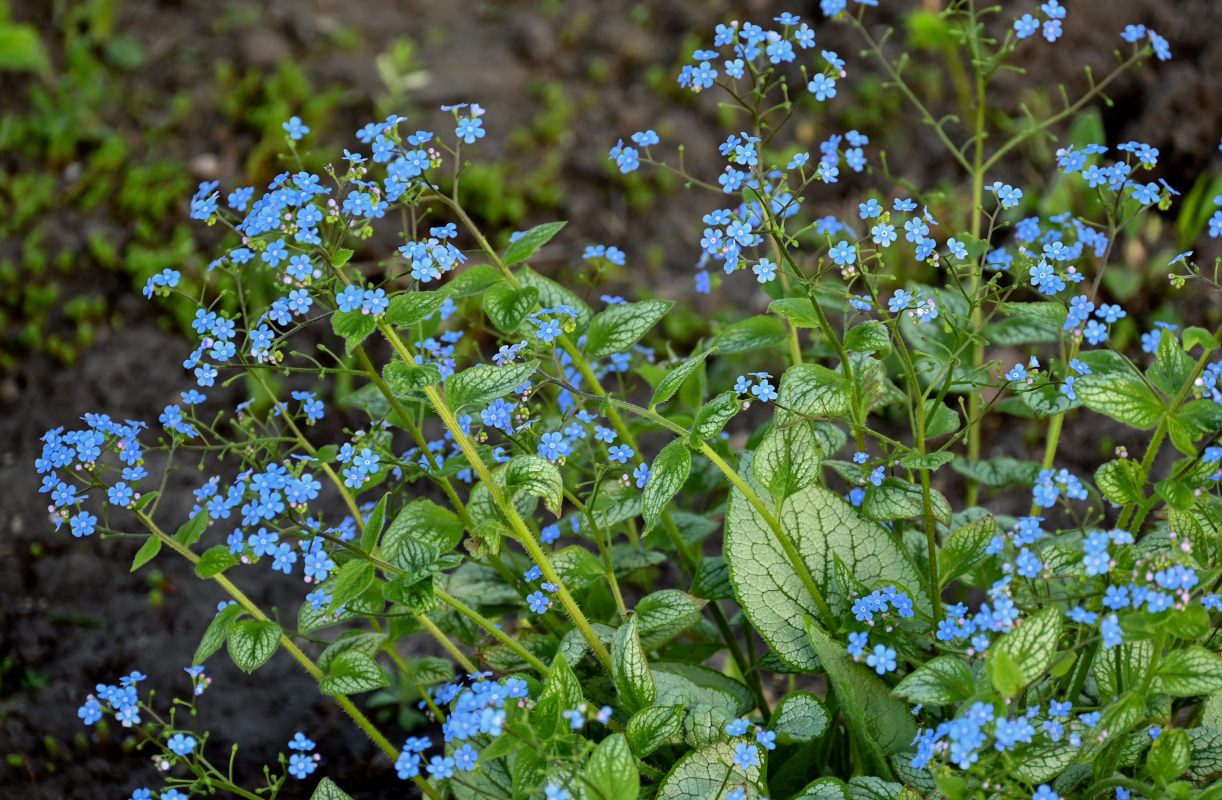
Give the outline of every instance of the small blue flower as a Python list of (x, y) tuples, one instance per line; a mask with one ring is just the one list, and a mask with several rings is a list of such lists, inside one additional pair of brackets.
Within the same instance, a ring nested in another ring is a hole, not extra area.
[(310, 128), (304, 125), (300, 117), (294, 115), (287, 121), (282, 123), (282, 127), (294, 141), (300, 140), (306, 134), (310, 133)]
[(175, 733), (167, 743), (167, 747), (174, 753), (179, 756), (186, 756), (194, 750), (196, 745), (196, 740), (192, 736), (179, 733)]
[(732, 758), (733, 764), (741, 770), (745, 771), (760, 764), (759, 751), (758, 747), (740, 741), (736, 746), (734, 755)]
[(893, 648), (880, 644), (875, 646), (873, 652), (867, 656), (866, 661), (867, 665), (874, 668), (876, 673), (880, 675), (897, 669), (896, 652)]
[(529, 607), (532, 612), (538, 614), (544, 614), (551, 605), (551, 598), (540, 592), (535, 592), (528, 595), (526, 599)]
[(482, 127), (482, 120), (474, 117), (463, 117), (458, 122), (455, 132), (456, 136), (464, 142), (468, 144), (472, 144), (478, 139), (482, 138), (486, 135), (486, 131)]

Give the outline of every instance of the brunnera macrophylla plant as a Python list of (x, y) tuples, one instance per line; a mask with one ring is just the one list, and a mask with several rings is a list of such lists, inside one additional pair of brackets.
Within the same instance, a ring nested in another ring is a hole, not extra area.
[[(722, 173), (691, 176), (654, 131), (636, 132), (610, 149), (609, 173), (670, 169), (723, 205), (703, 217), (695, 287), (765, 292), (769, 311), (720, 328), (678, 354), (653, 331), (672, 301), (603, 295), (593, 304), (528, 265), (564, 223), (538, 225), (497, 248), (450, 192), (486, 131), (479, 105), (442, 107), (454, 120), (433, 133), (396, 116), (357, 131), (359, 146), (325, 174), (285, 171), (261, 194), (204, 183), (190, 203), (193, 218), (232, 227), (238, 242), (213, 263), (202, 296), (182, 297), (173, 269), (153, 278), (145, 293), (197, 304), (198, 344), (183, 363), (193, 382), (153, 426), (89, 414), (82, 430), (48, 432), (38, 466), (54, 520), (78, 536), (142, 532), (133, 569), (170, 550), (230, 595), (207, 625), (187, 668), (198, 694), (203, 666), (222, 647), (248, 672), (284, 649), (392, 760), (397, 774), (429, 798), (883, 799), (1222, 798), (1222, 658), (1218, 657), (1222, 450), (1221, 330), (1155, 325), (1130, 352), (1109, 340), (1127, 310), (1100, 297), (1101, 278), (1134, 219), (1174, 202), (1175, 188), (1143, 177), (1160, 155), (1146, 143), (1058, 142), (1055, 164), (1034, 164), (1073, 186), (1072, 207), (1048, 208), (1041, 186), (1012, 187), (993, 176), (1096, 100), (1121, 71), (1171, 55), (1165, 39), (1137, 24), (1119, 31), (1116, 69), (1044, 119), (991, 110), (990, 84), (1010, 63), (1038, 57), (1060, 37), (1067, 10), (1054, 0), (1017, 14), (955, 1), (941, 16), (974, 80), (967, 115), (935, 118), (869, 23), (868, 5), (822, 0), (829, 23), (855, 27), (864, 46), (860, 68), (876, 67), (930, 125), (960, 171), (926, 198), (871, 149), (870, 131), (835, 131), (825, 110), (850, 66), (795, 15), (720, 25), (677, 78), (691, 92), (722, 92), (742, 120), (721, 144)], [(139, 728), (163, 777), (140, 797), (268, 796), (341, 756), (301, 733), (258, 789), (208, 761), (206, 733), (140, 699), (137, 672), (88, 696), (80, 717)], [(1085, 469), (1058, 449), (1067, 427), (1097, 425), (1101, 415), (1138, 431), (1143, 447)], [(194, 510), (174, 519), (144, 467), (150, 447), (200, 465)], [(299, 614), (272, 619), (239, 589), (273, 570), (304, 580)], [(434, 724), (412, 732), (373, 722), (353, 696), (380, 690), (419, 701)], [(869, 176), (854, 219), (813, 218), (805, 199), (851, 170)], [(982, 456), (985, 419), (1035, 430), (1042, 453)], [(377, 226), (395, 226), (403, 245), (359, 263), (352, 257)], [(335, 442), (315, 433), (336, 403), (364, 422)], [(827, 128), (817, 154), (800, 151), (786, 126), (796, 118)], [(1172, 284), (1215, 283), (1185, 253), (1171, 263)], [(238, 408), (219, 408), (206, 394), (229, 382), (251, 390)], [(275, 278), (275, 299), (256, 306), (242, 289), (252, 275)], [(583, 251), (591, 273), (625, 254), (601, 243)], [(310, 129), (296, 116), (284, 124), (292, 155)], [(242, 300), (235, 318), (211, 309), (226, 291)], [(407, 657), (427, 637), (450, 657)], [(315, 797), (347, 796), (324, 778)]]

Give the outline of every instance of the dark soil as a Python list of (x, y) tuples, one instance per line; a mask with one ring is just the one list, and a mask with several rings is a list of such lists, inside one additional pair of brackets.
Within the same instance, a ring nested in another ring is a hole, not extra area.
[[(552, 148), (564, 155), (562, 207), (537, 216), (572, 220), (552, 252), (570, 254), (538, 266), (558, 271), (587, 241), (614, 243), (628, 251), (631, 264), (653, 264), (623, 277), (664, 297), (690, 297), (691, 266), (698, 254), (699, 214), (717, 201), (675, 190), (647, 209), (628, 209), (603, 167), (607, 148), (619, 137), (650, 126), (688, 144), (688, 167), (710, 176), (717, 168), (712, 104), (673, 101), (645, 88), (643, 72), (656, 63), (673, 79), (683, 35), (695, 30), (707, 46), (712, 26), (730, 11), (761, 22), (789, 9), (817, 21), (817, 3), (783, 7), (764, 2), (643, 2), (647, 24), (629, 23), (630, 3), (579, 0), (549, 15), (527, 2), (290, 2), (207, 4), (137, 0), (122, 4), (116, 27), (140, 39), (153, 60), (136, 79), (168, 94), (208, 78), (213, 60), (224, 56), (244, 68), (289, 56), (302, 61), (319, 84), (347, 86), (346, 117), (322, 123), (338, 145), (375, 114), (371, 99), (383, 92), (372, 59), (400, 35), (422, 41), (430, 29), (444, 34), (419, 52), (431, 79), (409, 96), (412, 106), (428, 110), (442, 103), (478, 101), (488, 109), (483, 157), (540, 160), (544, 152), (513, 152), (499, 133), (529, 122), (539, 107), (524, 89), (533, 80), (557, 81), (576, 97), (595, 94)], [(185, 692), (188, 661), (221, 593), (169, 554), (134, 575), (127, 572), (134, 549), (129, 540), (77, 540), (51, 531), (32, 465), (45, 429), (72, 424), (88, 411), (105, 411), (119, 418), (151, 420), (188, 385), (179, 364), (190, 346), (161, 330), (148, 306), (118, 276), (81, 276), (110, 297), (126, 321), (70, 369), (33, 355), (0, 380), (0, 587), (0, 755), (21, 756), (0, 765), (0, 794), (7, 798), (125, 797), (136, 786), (159, 786), (154, 770), (115, 727), (106, 741), (80, 725), (75, 711), (92, 687), (137, 669), (147, 672), (163, 706)], [(1179, 188), (1221, 165), (1217, 148), (1222, 122), (1222, 53), (1212, 41), (1222, 26), (1222, 5), (1208, 0), (1081, 1), (1071, 5), (1066, 39), (1055, 46), (1033, 41), (1028, 85), (1080, 84), (1083, 60), (1104, 74), (1124, 21), (1146, 22), (1169, 38), (1177, 59), (1118, 81), (1105, 117), (1109, 141), (1144, 140), (1163, 150), (1162, 175)], [(231, 742), (242, 742), (237, 771), (247, 786), (257, 785), (257, 765), (273, 757), (298, 729), (319, 741), (325, 773), (356, 795), (391, 798), (404, 792), (393, 771), (290, 659), (281, 653), (252, 676), (242, 675), (222, 653), (208, 662), (213, 687), (200, 699), (200, 727), (214, 732), (210, 751), (219, 762)], [(194, 132), (175, 145), (200, 174), (229, 186), (240, 181), (249, 133), (231, 128), (210, 108), (200, 107)], [(949, 169), (927, 129), (908, 113), (871, 134), (916, 185), (933, 185)], [(292, 610), (300, 588), (290, 582), (255, 583), (248, 572), (242, 585), (259, 604)], [(1100, 431), (1076, 424), (1062, 452), (1094, 468)], [(326, 32), (342, 22), (360, 28), (364, 46), (353, 54), (326, 45)], [(855, 216), (842, 188), (812, 195), (817, 215)], [(839, 27), (818, 25), (820, 43), (854, 59), (859, 48)], [(49, 24), (42, 2), (13, 3), (17, 20)], [(217, 23), (254, 4), (258, 23), (235, 31)], [(995, 433), (1008, 454), (1032, 453), (1039, 444)], [(15, 84), (8, 78), (0, 109), (24, 102)], [(286, 789), (284, 797), (309, 796), (307, 782)], [(648, 263), (646, 249), (659, 242), (663, 258)], [(591, 81), (592, 65), (608, 67), (598, 86)], [(121, 123), (138, 137), (142, 119)], [(392, 741), (407, 734), (385, 726)]]

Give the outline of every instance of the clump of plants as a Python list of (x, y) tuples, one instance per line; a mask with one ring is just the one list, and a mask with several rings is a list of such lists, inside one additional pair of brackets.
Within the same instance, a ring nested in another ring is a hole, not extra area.
[[(208, 289), (187, 297), (172, 269), (150, 280), (146, 293), (194, 304), (198, 344), (183, 363), (193, 381), (153, 425), (88, 414), (83, 429), (49, 431), (38, 463), (54, 520), (78, 537), (141, 533), (133, 569), (168, 550), (229, 593), (185, 663), (197, 696), (207, 684), (202, 668), (222, 647), (247, 672), (285, 650), (425, 797), (623, 799), (1222, 798), (1222, 658), (1218, 657), (1222, 330), (1154, 325), (1131, 351), (1112, 346), (1111, 331), (1129, 314), (1100, 295), (1101, 280), (1133, 221), (1175, 202), (1176, 189), (1145, 177), (1161, 154), (1143, 142), (1060, 144), (1054, 164), (1024, 164), (1073, 182), (1088, 210), (1040, 205), (1041, 185), (1012, 186), (993, 176), (1104, 94), (1119, 73), (1171, 53), (1165, 39), (1137, 24), (1122, 28), (1116, 68), (1045, 118), (990, 113), (994, 80), (1060, 38), (1067, 10), (1054, 0), (1014, 18), (954, 1), (940, 18), (970, 79), (972, 118), (934, 118), (870, 23), (868, 4), (822, 1), (829, 22), (857, 29), (869, 64), (922, 115), (959, 169), (952, 191), (926, 197), (871, 147), (870, 130), (828, 130), (812, 154), (790, 135), (795, 119), (821, 126), (850, 61), (817, 45), (818, 30), (792, 14), (720, 25), (677, 78), (691, 92), (722, 92), (740, 122), (721, 144), (722, 172), (692, 176), (653, 130), (636, 132), (609, 150), (617, 170), (664, 169), (718, 199), (700, 236), (696, 290), (765, 293), (768, 307), (680, 349), (654, 332), (672, 300), (581, 296), (529, 267), (565, 223), (534, 226), (497, 247), (457, 202), (467, 160), (485, 135), (483, 109), (473, 104), (442, 107), (453, 118), (436, 133), (396, 116), (364, 126), (344, 160), (322, 174), (287, 170), (262, 191), (203, 184), (190, 204), (194, 219), (232, 227), (239, 240), (214, 262)], [(214, 763), (192, 713), (165, 714), (142, 697), (139, 671), (91, 693), (79, 712), (87, 725), (111, 715), (158, 754), (159, 784), (139, 797), (274, 796), (288, 780), (313, 780), (321, 762), (345, 758), (300, 733), (258, 786)], [(151, 449), (200, 467), (191, 513), (175, 514), (144, 466)], [(299, 613), (273, 619), (238, 588), (272, 569), (304, 580)], [(411, 732), (369, 719), (355, 695), (396, 689), (419, 701), (431, 724)], [(1083, 454), (1061, 452), (1068, 431), (1105, 422), (1141, 444), (1082, 470)], [(853, 172), (869, 183), (852, 219), (814, 218), (805, 197)], [(1040, 452), (985, 453), (995, 420), (1034, 432)], [(369, 262), (352, 258), (376, 226), (398, 226), (403, 244)], [(1168, 265), (1173, 285), (1218, 285), (1185, 253)], [(267, 305), (249, 305), (241, 287), (252, 276), (270, 276), (281, 290)], [(625, 258), (616, 245), (592, 244), (580, 254), (592, 271)], [(359, 424), (337, 438), (316, 433), (337, 404)], [(253, 391), (236, 409), (207, 396), (232, 381)], [(296, 153), (309, 129), (297, 116), (283, 125)], [(205, 299), (236, 296), (241, 314), (221, 313)], [(425, 637), (450, 658), (412, 657)], [(314, 797), (347, 796), (324, 777)]]

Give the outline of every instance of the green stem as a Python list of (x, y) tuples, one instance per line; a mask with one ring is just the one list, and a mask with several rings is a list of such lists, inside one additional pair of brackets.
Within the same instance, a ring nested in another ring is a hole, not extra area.
[(609, 544), (606, 540), (602, 530), (589, 508), (566, 488), (564, 494), (565, 498), (586, 517), (602, 560), (604, 572), (613, 595), (621, 619), (626, 619), (628, 614), (620, 587), (614, 573), (614, 567), (609, 548)]
[[(354, 497), (328, 463), (318, 460), (318, 464), (341, 495), (351, 515), (358, 530), (358, 540), (363, 537), (365, 527), (364, 520)], [(476, 666), (466, 658), (440, 629), (423, 615), (412, 612), (414, 617), (457, 661), (460, 665), (470, 673), (478, 671)], [(256, 380), (267, 394), (304, 449), (312, 456), (317, 456), (317, 451), (292, 420), (287, 410), (275, 397), (261, 376), (256, 375)], [(375, 561), (376, 557), (344, 542), (345, 547), (366, 560)], [(391, 565), (380, 562), (384, 568)]]
[[(407, 430), (426, 459), (431, 473), (438, 473), (439, 466), (421, 430), (414, 422), (411, 416), (390, 388), (380, 376), (363, 347), (357, 346), (354, 350), (361, 361), (365, 372), (403, 422), (403, 427)], [(474, 523), (449, 478), (440, 476), (433, 479), (442, 489), (451, 505), (467, 530), (474, 534)]]
[[(545, 579), (557, 586), (556, 593), (566, 611), (606, 670), (611, 672), (611, 661), (609, 653), (578, 606), (546, 554), (540, 546), (513, 504), (507, 501), (484, 463), (468, 438), (463, 432), (453, 413), (436, 387), (430, 386), (422, 390), (435, 411), (487, 489), (493, 501), (507, 519), (518, 541), (539, 567)], [(415, 364), (414, 359), (393, 327), (380, 319), (376, 325), (405, 364)]]
[[(374, 743), (391, 759), (397, 759), (398, 751), (353, 703), (345, 694), (331, 695)], [(141, 511), (133, 510), (136, 516), (144, 526), (165, 545), (193, 564), (199, 564), (199, 556), (160, 529), (155, 522)], [(270, 621), (268, 616), (222, 573), (211, 578), (254, 618), (259, 621)], [(316, 681), (325, 677), (323, 671), (282, 631), (279, 643)]]

